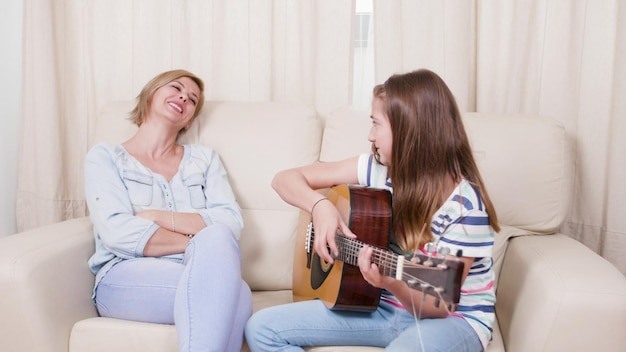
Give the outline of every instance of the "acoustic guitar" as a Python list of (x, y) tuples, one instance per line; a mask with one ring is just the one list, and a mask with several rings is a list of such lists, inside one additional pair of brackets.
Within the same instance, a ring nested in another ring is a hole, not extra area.
[(443, 301), (451, 308), (459, 301), (464, 263), (458, 259), (460, 253), (453, 259), (446, 258), (433, 248), (425, 254), (420, 253), (408, 258), (387, 250), (388, 240), (392, 232), (392, 218), (391, 195), (389, 191), (352, 185), (340, 185), (331, 188), (327, 197), (337, 208), (352, 232), (359, 236), (358, 240), (349, 238), (337, 232), (336, 241), (340, 253), (332, 264), (322, 260), (313, 248), (314, 230), (310, 214), (302, 211), (299, 220), (294, 259), (293, 282), (293, 300), (321, 299), (329, 309), (359, 311), (372, 311), (377, 308), (382, 290), (372, 286), (364, 280), (357, 265), (359, 250), (366, 244), (374, 248), (371, 261), (376, 264), (383, 275), (390, 276), (407, 283), (409, 287), (422, 291), (424, 294), (436, 297), (436, 305)]

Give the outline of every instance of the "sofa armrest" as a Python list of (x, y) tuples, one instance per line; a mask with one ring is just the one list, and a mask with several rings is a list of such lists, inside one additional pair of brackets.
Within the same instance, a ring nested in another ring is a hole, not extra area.
[(74, 323), (85, 318), (98, 315), (91, 301), (94, 277), (88, 269), (87, 262), (94, 250), (92, 227), (88, 217), (82, 217), (0, 238), (0, 351), (42, 351), (67, 352), (69, 336)]
[(538, 351), (615, 351), (623, 349), (626, 343), (626, 279), (613, 265), (579, 242), (562, 234), (523, 236), (512, 239), (506, 251), (497, 289), (496, 313), (507, 352)]

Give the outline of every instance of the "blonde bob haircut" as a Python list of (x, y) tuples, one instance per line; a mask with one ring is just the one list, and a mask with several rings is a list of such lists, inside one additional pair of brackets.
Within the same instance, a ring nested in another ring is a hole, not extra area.
[(135, 107), (130, 113), (129, 120), (138, 126), (140, 126), (144, 121), (150, 110), (150, 106), (154, 95), (157, 90), (171, 82), (182, 77), (187, 77), (194, 81), (198, 85), (200, 92), (192, 120), (195, 119), (201, 110), (204, 103), (204, 83), (200, 78), (188, 71), (179, 69), (163, 72), (155, 77), (145, 85), (137, 97), (137, 103)]

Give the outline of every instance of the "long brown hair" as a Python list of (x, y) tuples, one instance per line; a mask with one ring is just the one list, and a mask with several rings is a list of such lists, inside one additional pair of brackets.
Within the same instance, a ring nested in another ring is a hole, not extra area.
[(137, 104), (130, 114), (129, 119), (138, 126), (140, 126), (149, 112), (153, 96), (156, 91), (163, 86), (173, 81), (182, 77), (188, 77), (198, 85), (200, 91), (194, 114), (191, 121), (200, 113), (204, 102), (204, 84), (202, 80), (192, 73), (185, 70), (178, 69), (164, 72), (156, 76), (145, 85), (137, 97)]
[(403, 250), (408, 251), (421, 247), (434, 239), (431, 229), (432, 217), (445, 201), (442, 197), (447, 183), (442, 180), (450, 179), (456, 183), (463, 178), (473, 185), (485, 204), (491, 227), (497, 232), (499, 228), (496, 213), (476, 165), (455, 98), (443, 80), (436, 73), (424, 69), (413, 72), (391, 76), (385, 83), (374, 88), (374, 98), (383, 101), (391, 127), (393, 139), (389, 174), (393, 187), (393, 216), (395, 239)]

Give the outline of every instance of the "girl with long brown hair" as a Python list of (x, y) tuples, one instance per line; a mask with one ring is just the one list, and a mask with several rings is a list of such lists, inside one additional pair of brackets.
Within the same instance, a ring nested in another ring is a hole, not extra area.
[(350, 312), (330, 310), (318, 300), (303, 301), (264, 309), (253, 315), (246, 327), (246, 338), (252, 351), (302, 351), (301, 346), (330, 345), (363, 345), (383, 347), (390, 351), (483, 351), (491, 340), (495, 298), (492, 252), (494, 233), (499, 230), (496, 214), (474, 159), (458, 108), (451, 91), (439, 76), (427, 69), (391, 76), (385, 83), (374, 88), (371, 116), (372, 125), (368, 138), (372, 145), (372, 152), (337, 162), (319, 163), (282, 171), (275, 176), (272, 185), (285, 202), (311, 213), (315, 230), (314, 249), (321, 258), (331, 264), (338, 255), (337, 232), (348, 238), (358, 239), (342, 218), (337, 208), (316, 190), (340, 184), (357, 184), (368, 187), (387, 189), (392, 192), (393, 230), (387, 248), (409, 259), (433, 248), (444, 248), (451, 253), (462, 253), (458, 259), (464, 263), (460, 299), (455, 310), (450, 310), (449, 305), (436, 303), (437, 298), (409, 287), (405, 281), (381, 274), (379, 266), (372, 261), (373, 247), (364, 245), (358, 255), (358, 266), (365, 281), (383, 291), (378, 308), (370, 313)]

